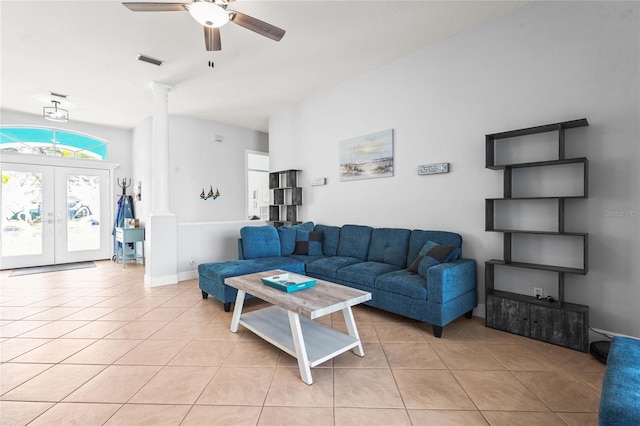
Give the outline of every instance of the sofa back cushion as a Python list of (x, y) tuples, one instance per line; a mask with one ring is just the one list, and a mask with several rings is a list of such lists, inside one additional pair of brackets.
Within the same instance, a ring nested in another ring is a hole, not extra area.
[(337, 256), (344, 256), (356, 258), (365, 261), (367, 258), (371, 235), (373, 228), (366, 226), (346, 224), (341, 228), (337, 251)]
[(337, 256), (338, 245), (340, 236), (340, 227), (336, 226), (320, 225), (316, 225), (315, 228), (316, 231), (322, 231), (323, 233), (322, 251), (325, 256)]
[(401, 268), (405, 268), (407, 264), (407, 258), (411, 231), (406, 229), (392, 228), (378, 228), (372, 230), (371, 237), (371, 241), (368, 254), (368, 261), (381, 262), (397, 266)]
[(281, 255), (284, 256), (292, 255), (294, 253), (296, 242), (297, 230), (300, 230), (309, 232), (314, 230), (314, 222), (307, 222), (291, 226), (281, 226), (277, 228), (277, 231), (279, 236), (281, 248)]
[(279, 237), (275, 227), (271, 226), (247, 226), (240, 229), (243, 253), (245, 259), (252, 259), (266, 257), (277, 256), (281, 256), (281, 246)]

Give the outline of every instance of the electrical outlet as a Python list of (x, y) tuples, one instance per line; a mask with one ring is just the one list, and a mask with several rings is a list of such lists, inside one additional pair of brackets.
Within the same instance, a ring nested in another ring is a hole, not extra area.
[(196, 263), (194, 258), (191, 258), (189, 262), (190, 265), (194, 265)]
[(542, 298), (543, 296), (543, 289), (538, 287), (534, 287), (534, 296), (537, 297)]

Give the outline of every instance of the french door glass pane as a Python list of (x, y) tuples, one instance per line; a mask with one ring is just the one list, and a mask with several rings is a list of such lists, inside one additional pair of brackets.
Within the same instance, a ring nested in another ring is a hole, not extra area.
[(2, 175), (2, 252), (3, 256), (11, 256), (34, 255), (42, 254), (43, 247), (42, 242), (42, 173), (3, 170)]
[(100, 249), (100, 239), (101, 221), (100, 214), (101, 210), (100, 199), (100, 177), (92, 175), (75, 175), (69, 174), (67, 177), (67, 250), (70, 252), (76, 251), (95, 250)]

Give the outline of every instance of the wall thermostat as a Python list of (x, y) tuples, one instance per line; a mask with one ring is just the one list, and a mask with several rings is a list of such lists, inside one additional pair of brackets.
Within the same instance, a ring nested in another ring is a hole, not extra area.
[(313, 186), (317, 186), (326, 185), (326, 178), (313, 178), (311, 181), (311, 185)]

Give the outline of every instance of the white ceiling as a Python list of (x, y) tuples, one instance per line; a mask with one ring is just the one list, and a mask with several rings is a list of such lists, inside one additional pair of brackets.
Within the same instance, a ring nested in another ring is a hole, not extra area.
[[(151, 81), (162, 81), (174, 87), (169, 96), (169, 114), (195, 117), (262, 131), (268, 131), (268, 117), (279, 110), (364, 73), (521, 6), (524, 2), (498, 1), (269, 1), (238, 0), (229, 7), (287, 30), (284, 39), (276, 42), (231, 23), (221, 28), (222, 52), (205, 52), (203, 28), (186, 12), (133, 13), (116, 1), (55, 1), (1, 0), (0, 5), (0, 107), (40, 115), (45, 104), (36, 98), (45, 96), (51, 91), (66, 94), (76, 107), (70, 110), (70, 119), (132, 129), (152, 111)], [(135, 60), (139, 52), (165, 61), (165, 65), (158, 67)], [(209, 61), (216, 63), (214, 69), (208, 66)]]

